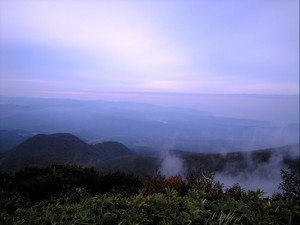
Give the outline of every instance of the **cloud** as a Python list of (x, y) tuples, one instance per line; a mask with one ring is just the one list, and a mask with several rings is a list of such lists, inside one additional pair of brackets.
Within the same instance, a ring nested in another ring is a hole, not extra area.
[(170, 42), (166, 34), (158, 30), (154, 27), (143, 17), (137, 13), (132, 3), (127, 4), (113, 2), (101, 1), (87, 1), (84, 5), (82, 1), (75, 1), (71, 4), (67, 1), (29, 1), (25, 2), (16, 2), (3, 4), (9, 9), (8, 12), (4, 12), (4, 16), (5, 21), (3, 30), (7, 31), (2, 39), (10, 41), (20, 38), (24, 38), (39, 43), (54, 43), (59, 46), (70, 46), (89, 51), (97, 57), (97, 55), (102, 55), (110, 61), (134, 72), (142, 72), (146, 71), (150, 72), (162, 67), (171, 66), (185, 63), (186, 60), (183, 52)]
[(87, 92), (83, 92), (67, 91), (39, 91), (39, 93), (46, 94), (56, 94), (71, 95), (90, 95), (94, 93)]
[[(264, 93), (268, 94), (285, 93), (297, 93), (298, 77), (299, 41), (298, 1), (281, 1), (271, 2), (251, 1), (215, 3), (206, 1), (153, 1), (70, 1), (30, 0), (26, 1), (10, 0), (1, 0), (0, 5), (0, 48), (11, 45), (17, 47), (11, 56), (13, 62), (1, 73), (16, 77), (33, 76), (36, 80), (40, 77), (53, 77), (73, 83), (84, 82), (94, 87), (96, 83), (101, 87), (118, 90), (155, 91), (163, 91), (221, 93)], [(8, 54), (1, 51), (1, 68), (7, 61)], [(27, 46), (26, 56), (17, 58), (23, 50), (21, 46)], [(16, 72), (16, 64), (24, 66)]]

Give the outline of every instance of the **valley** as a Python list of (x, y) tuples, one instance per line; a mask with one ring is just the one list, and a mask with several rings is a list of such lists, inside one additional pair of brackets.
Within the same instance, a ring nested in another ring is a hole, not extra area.
[[(0, 163), (0, 171), (12, 173), (16, 172), (28, 166), (35, 166), (42, 167), (49, 166), (53, 164), (74, 164), (86, 167), (92, 167), (101, 172), (107, 172), (120, 171), (126, 173), (134, 174), (140, 177), (160, 175), (168, 177), (173, 176), (179, 176), (186, 180), (191, 174), (196, 174), (200, 175), (206, 172), (212, 172), (221, 181), (231, 185), (238, 182), (246, 188), (254, 189), (263, 186), (263, 183), (269, 183), (266, 187), (268, 194), (276, 190), (280, 180), (280, 169), (285, 168), (290, 168), (295, 171), (299, 171), (299, 145), (290, 145), (282, 147), (258, 150), (223, 153), (198, 153), (172, 149), (163, 152), (159, 155), (153, 156), (139, 154), (131, 150), (124, 145), (118, 142), (106, 142), (95, 144), (88, 144), (72, 134), (66, 133), (58, 133), (49, 135), (40, 134), (31, 137), (15, 147), (1, 154)], [(247, 186), (251, 180), (259, 180), (264, 182), (257, 183), (251, 186)]]

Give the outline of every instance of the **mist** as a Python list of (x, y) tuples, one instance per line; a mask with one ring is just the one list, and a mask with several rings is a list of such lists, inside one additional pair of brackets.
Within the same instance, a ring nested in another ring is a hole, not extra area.
[(239, 185), (244, 190), (251, 190), (255, 191), (259, 189), (263, 191), (265, 197), (270, 196), (277, 193), (281, 193), (279, 186), (282, 181), (281, 174), (282, 169), (290, 169), (298, 174), (300, 157), (299, 149), (299, 145), (293, 145), (284, 147), (254, 151), (250, 151), (235, 153), (213, 154), (197, 154), (188, 152), (172, 151), (165, 152), (164, 156), (161, 161), (160, 170), (159, 169), (160, 174), (166, 177), (177, 176), (184, 180), (188, 180), (191, 174), (195, 178), (201, 178), (202, 174), (211, 173), (214, 180), (219, 181), (224, 185), (224, 189), (231, 187), (234, 185)]
[[(299, 32), (299, 0), (260, 1), (256, 0), (226, 1), (192, 0), (188, 1), (86, 0), (69, 1), (65, 0), (0, 0), (0, 184), (0, 193), (4, 207), (0, 206), (3, 223), (10, 224), (32, 219), (44, 221), (48, 219), (57, 224), (70, 219), (75, 223), (140, 224), (293, 224), (299, 220), (299, 193), (295, 192), (290, 197), (283, 187), (283, 195), (264, 199), (277, 191), (281, 181), (281, 169), (291, 169), (300, 178), (300, 155)], [(205, 182), (218, 181), (224, 184), (223, 195), (218, 182), (213, 189)], [(226, 190), (236, 184), (246, 191), (241, 193), (239, 188)], [(261, 189), (266, 194), (260, 199), (260, 192), (246, 192)], [(294, 179), (287, 173), (286, 183)], [(206, 178), (211, 174), (213, 179)]]
[[(39, 133), (49, 134), (54, 133), (71, 133), (79, 137), (89, 144), (101, 143), (105, 141), (116, 141), (122, 143), (138, 155), (155, 157), (160, 161), (158, 169), (161, 175), (168, 177), (177, 176), (184, 178), (186, 173), (190, 170), (196, 169), (197, 171), (210, 170), (215, 173), (216, 179), (222, 181), (226, 187), (238, 182), (244, 189), (262, 189), (269, 195), (276, 191), (280, 181), (280, 169), (289, 166), (283, 161), (287, 158), (299, 159), (299, 145), (292, 150), (271, 152), (266, 161), (254, 160), (252, 155), (249, 151), (299, 144), (299, 120), (294, 116), (299, 112), (294, 107), (297, 97), (293, 96), (287, 97), (265, 97), (258, 101), (255, 108), (253, 104), (260, 96), (198, 96), (199, 101), (193, 103), (188, 101), (191, 97), (180, 99), (176, 103), (171, 101), (164, 105), (162, 99), (156, 100), (157, 105), (152, 103), (145, 98), (143, 103), (133, 101), (99, 100), (54, 99), (38, 98), (14, 98), (1, 96), (0, 128), (1, 152), (8, 151), (29, 137)], [(281, 107), (288, 107), (278, 111), (277, 101), (280, 101)], [(175, 101), (175, 96), (166, 96)], [(269, 112), (269, 120), (265, 118)], [(271, 101), (266, 104), (266, 98)], [(225, 107), (224, 100), (229, 107)], [(184, 108), (184, 104), (191, 107)], [(205, 154), (205, 161), (201, 158)], [(233, 100), (228, 102), (228, 98)], [(280, 114), (281, 118), (276, 118)], [(239, 155), (234, 155), (235, 151)], [(220, 161), (220, 156), (224, 161)]]
[[(299, 122), (299, 95), (278, 95), (232, 94), (197, 94), (163, 93), (139, 93), (125, 94), (119, 93), (121, 94), (106, 94), (100, 98), (112, 101), (141, 102), (164, 106), (187, 108), (210, 112), (217, 116), (268, 121), (279, 124), (295, 123)], [(85, 99), (90, 98), (88, 95)]]
[[(159, 153), (163, 146), (172, 144), (174, 149), (196, 152), (223, 152), (251, 150), (299, 143), (299, 120), (288, 114), (297, 114), (297, 110), (285, 107), (285, 111), (277, 121), (263, 120), (264, 113), (259, 120), (254, 119), (229, 116), (219, 116), (217, 112), (210, 111), (208, 107), (200, 101), (194, 103), (194, 108), (186, 108), (170, 106), (161, 106), (147, 103), (94, 100), (49, 99), (37, 98), (15, 98), (1, 97), (0, 130), (13, 130), (20, 129), (36, 133), (70, 132), (90, 143), (95, 143), (103, 141), (119, 141), (127, 145), (134, 150), (139, 151), (146, 148), (154, 153)], [(259, 114), (258, 111), (265, 111), (265, 109), (276, 112), (276, 108), (267, 106), (263, 107), (250, 108), (248, 114)], [(222, 106), (223, 98), (216, 100), (210, 103)], [(295, 97), (286, 98), (288, 103), (296, 101)], [(233, 102), (235, 109), (244, 105)], [(234, 110), (230, 106), (224, 107), (224, 111)], [(219, 97), (208, 96), (206, 101)], [(244, 109), (240, 111), (236, 110), (236, 114), (243, 114)], [(276, 102), (278, 98), (272, 97), (271, 101)], [(270, 118), (277, 113), (268, 113)], [(244, 102), (250, 97), (245, 97)], [(178, 100), (178, 105), (182, 104)]]
[(167, 177), (176, 176), (183, 177), (184, 173), (184, 165), (182, 160), (177, 156), (169, 154), (167, 154), (162, 160), (160, 170), (159, 168), (159, 173), (165, 177)]
[(246, 190), (255, 190), (259, 189), (264, 191), (266, 196), (270, 196), (275, 193), (281, 192), (278, 188), (282, 181), (281, 176), (281, 169), (287, 169), (292, 166), (286, 163), (287, 160), (293, 160), (296, 167), (292, 168), (298, 174), (298, 170), (297, 166), (299, 163), (299, 145), (293, 146), (286, 151), (270, 151), (270, 155), (268, 159), (263, 162), (259, 162), (253, 159), (249, 153), (244, 154), (245, 159), (247, 163), (245, 167), (238, 173), (232, 171), (240, 170), (238, 165), (233, 164), (228, 166), (221, 172), (217, 172), (215, 178), (220, 181), (224, 183), (226, 188), (233, 185), (231, 184), (238, 184)]

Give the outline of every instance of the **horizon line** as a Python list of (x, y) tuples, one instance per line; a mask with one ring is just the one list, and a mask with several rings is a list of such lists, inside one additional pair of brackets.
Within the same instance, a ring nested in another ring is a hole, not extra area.
[[(144, 91), (146, 92), (138, 91), (96, 91), (98, 92), (92, 91), (39, 91), (36, 93), (43, 94), (57, 94), (66, 95), (64, 96), (70, 95), (74, 96), (83, 95), (87, 96), (90, 95), (101, 95), (124, 96), (132, 97), (153, 96), (157, 96), (161, 95), (170, 96), (174, 96), (178, 95), (185, 96), (220, 96), (243, 97), (300, 97), (300, 94), (268, 94), (246, 93), (206, 93), (184, 92), (150, 92)], [(40, 96), (37, 97), (35, 96), (12, 96), (0, 94), (0, 97), (25, 98), (44, 98)]]

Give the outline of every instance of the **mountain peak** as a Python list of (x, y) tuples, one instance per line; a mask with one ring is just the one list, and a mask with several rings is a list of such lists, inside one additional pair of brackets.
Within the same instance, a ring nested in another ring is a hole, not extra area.
[(84, 166), (94, 166), (98, 168), (104, 168), (107, 166), (105, 161), (130, 155), (134, 155), (134, 153), (121, 143), (115, 142), (106, 142), (94, 145), (89, 145), (74, 135), (69, 133), (57, 133), (49, 135), (41, 134), (33, 136), (20, 144), (16, 147), (6, 152), (3, 156), (0, 163), (0, 170), (9, 171), (14, 172), (26, 166), (47, 166), (54, 163), (63, 164), (76, 164)]
[(63, 147), (64, 148), (70, 148), (72, 147), (76, 149), (82, 148), (88, 146), (88, 145), (77, 137), (71, 134), (67, 133), (57, 133), (49, 135), (43, 134), (39, 134), (32, 137), (28, 139), (15, 148), (16, 149), (23, 149), (23, 151), (27, 150), (29, 151), (33, 151), (41, 149), (46, 149), (53, 148), (55, 149)]

